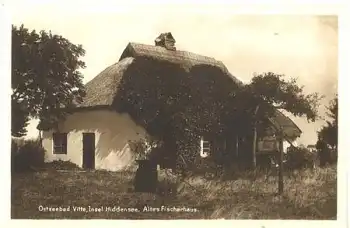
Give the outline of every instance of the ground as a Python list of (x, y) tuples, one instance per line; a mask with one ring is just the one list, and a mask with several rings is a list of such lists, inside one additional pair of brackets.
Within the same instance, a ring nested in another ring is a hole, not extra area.
[[(25, 173), (17, 173), (12, 175), (12, 218), (48, 219), (53, 218), (62, 218), (81, 219), (85, 218), (112, 219), (217, 219), (221, 218), (230, 219), (336, 219), (337, 210), (336, 189), (336, 166), (321, 169), (300, 171), (293, 177), (285, 177), (285, 193), (281, 196), (276, 195), (277, 189), (277, 179), (273, 177), (267, 180), (262, 176), (253, 181), (243, 177), (239, 179), (223, 181), (214, 179), (208, 180), (201, 177), (194, 177), (188, 178), (180, 184), (177, 196), (163, 196), (132, 192), (132, 180), (134, 176), (133, 172), (79, 171), (64, 171), (48, 170)], [(145, 205), (160, 209), (162, 205), (168, 208), (196, 208), (197, 212), (103, 212), (74, 212), (73, 207), (84, 207), (88, 210), (89, 205), (91, 208), (106, 207), (137, 208), (142, 211)], [(71, 207), (70, 212), (42, 212), (38, 209), (40, 205), (44, 207)]]

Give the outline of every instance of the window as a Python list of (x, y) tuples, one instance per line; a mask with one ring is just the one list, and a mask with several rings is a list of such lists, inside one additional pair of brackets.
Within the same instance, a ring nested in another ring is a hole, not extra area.
[(54, 133), (53, 136), (53, 153), (56, 154), (67, 154), (67, 133)]
[(201, 147), (200, 154), (201, 157), (205, 157), (209, 156), (210, 152), (210, 146), (211, 148), (210, 142), (202, 137), (200, 143)]
[(260, 139), (257, 144), (257, 152), (268, 152), (277, 151), (278, 149), (278, 143), (275, 137), (269, 136), (267, 136)]

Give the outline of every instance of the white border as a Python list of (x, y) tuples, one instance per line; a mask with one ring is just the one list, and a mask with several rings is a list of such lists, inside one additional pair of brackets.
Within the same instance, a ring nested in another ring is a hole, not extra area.
[(10, 82), (11, 78), (11, 59), (10, 61), (11, 53), (11, 26), (9, 14), (4, 8), (2, 4), (0, 4), (0, 64), (0, 75), (1, 81), (0, 85), (1, 99), (1, 104), (3, 107), (2, 112), (0, 112), (1, 128), (1, 144), (4, 152), (0, 154), (0, 158), (1, 166), (3, 171), (0, 174), (0, 178), (3, 187), (0, 194), (1, 199), (0, 214), (1, 221), (4, 219), (8, 219), (10, 215), (11, 202), (10, 191), (11, 191), (10, 166), (11, 130), (11, 104), (10, 100), (11, 92), (11, 86)]
[[(10, 92), (10, 39), (11, 29), (9, 12), (16, 7), (23, 8), (29, 10), (33, 7), (37, 7), (41, 4), (60, 4), (60, 0), (55, 2), (51, 1), (42, 2), (36, 1), (18, 1), (21, 5), (14, 5), (8, 0), (5, 8), (3, 4), (0, 4), (0, 30), (0, 74), (2, 80), (0, 84), (1, 99), (3, 110), (1, 113), (2, 128), (1, 137), (2, 152), (0, 153), (1, 169), (0, 173), (2, 182), (0, 208), (1, 224), (5, 222), (8, 225), (20, 225), (28, 227), (48, 226), (55, 227), (61, 227), (67, 224), (80, 223), (85, 227), (95, 227), (98, 225), (115, 227), (116, 225), (135, 226), (139, 226), (141, 222), (150, 225), (163, 226), (166, 222), (166, 226), (175, 226), (188, 225), (192, 223), (199, 226), (234, 226), (238, 227), (242, 226), (251, 227), (279, 227), (283, 224), (284, 227), (293, 226), (324, 227), (347, 227), (347, 203), (348, 199), (346, 196), (347, 191), (346, 172), (348, 153), (346, 145), (350, 138), (346, 135), (349, 128), (349, 120), (346, 115), (349, 107), (347, 99), (349, 90), (348, 88), (350, 75), (349, 66), (349, 59), (350, 48), (348, 43), (350, 39), (349, 34), (349, 16), (346, 16), (349, 11), (345, 1), (320, 1), (316, 4), (309, 0), (307, 1), (275, 1), (259, 1), (259, 4), (254, 4), (250, 1), (230, 1), (236, 5), (227, 4), (224, 6), (218, 4), (224, 1), (200, 1), (202, 5), (197, 5), (198, 1), (188, 1), (187, 6), (177, 4), (185, 1), (176, 1), (177, 5), (172, 6), (173, 10), (189, 11), (207, 13), (214, 11), (221, 11), (222, 13), (243, 14), (340, 14), (339, 21), (339, 100), (340, 104), (339, 147), (338, 182), (338, 221), (304, 221), (256, 220), (252, 221), (244, 220), (211, 220), (189, 221), (178, 220), (176, 221), (155, 221), (118, 221), (114, 220), (104, 221), (99, 220), (98, 224), (94, 221), (89, 220), (85, 221), (69, 221), (65, 220), (57, 221), (36, 221), (24, 220), (10, 221), (10, 166), (10, 138), (9, 134), (10, 130), (10, 104), (9, 100)], [(102, 10), (105, 11), (126, 12), (131, 8), (140, 8), (140, 10), (154, 10), (155, 5), (145, 5), (138, 7), (139, 2), (133, 0), (129, 0), (125, 3), (103, 0), (99, 0), (97, 5), (91, 2), (78, 0), (72, 1), (72, 5), (68, 6), (66, 13), (79, 11), (97, 12)], [(165, 7), (164, 1), (161, 7)], [(154, 4), (157, 2), (153, 1), (150, 3)]]

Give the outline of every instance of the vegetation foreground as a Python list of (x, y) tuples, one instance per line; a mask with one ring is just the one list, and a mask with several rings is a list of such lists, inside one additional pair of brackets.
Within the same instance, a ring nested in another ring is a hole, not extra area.
[[(236, 180), (208, 180), (201, 177), (189, 177), (178, 186), (178, 196), (164, 196), (142, 193), (136, 193), (132, 191), (134, 173), (130, 172), (83, 171), (73, 170), (60, 171), (52, 169), (37, 172), (13, 173), (12, 178), (12, 206), (11, 211), (13, 219), (153, 219), (285, 219), (336, 219), (337, 209), (336, 166), (321, 169), (298, 171), (294, 177), (285, 177), (285, 193), (281, 196), (276, 195), (277, 187), (277, 177), (270, 177), (267, 181), (263, 176), (253, 181), (243, 177)], [(175, 212), (157, 211), (151, 208), (162, 208), (195, 208), (198, 212)], [(70, 207), (70, 212), (44, 212), (39, 210), (39, 206), (46, 207)], [(126, 212), (106, 211), (104, 207), (118, 208), (138, 208), (141, 212)], [(103, 211), (97, 212), (88, 211), (89, 205), (90, 209), (103, 207)], [(79, 207), (88, 209), (86, 211), (73, 211), (73, 207)], [(143, 211), (144, 206), (148, 206), (149, 211)]]

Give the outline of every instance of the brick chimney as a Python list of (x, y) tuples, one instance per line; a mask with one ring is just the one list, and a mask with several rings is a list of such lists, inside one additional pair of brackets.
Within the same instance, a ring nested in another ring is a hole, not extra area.
[(168, 50), (176, 51), (175, 42), (176, 42), (174, 38), (170, 32), (166, 33), (161, 33), (155, 40), (155, 44), (156, 46), (160, 46), (166, 48)]

